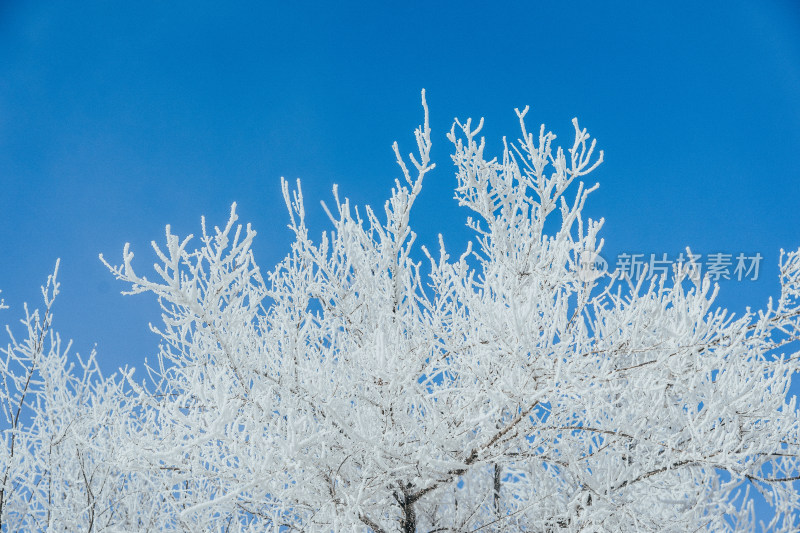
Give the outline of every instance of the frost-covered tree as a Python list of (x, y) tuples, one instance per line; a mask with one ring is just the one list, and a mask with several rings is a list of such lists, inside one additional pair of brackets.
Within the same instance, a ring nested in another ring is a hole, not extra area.
[(42, 289), (45, 312), (24, 310), (23, 335), (18, 338), (11, 328), (7, 327), (9, 342), (0, 351), (2, 438), (0, 450), (0, 530), (11, 532), (46, 531), (91, 531), (126, 530), (123, 526), (139, 524), (152, 514), (149, 503), (138, 509), (138, 504), (149, 497), (138, 489), (135, 480), (123, 468), (120, 453), (129, 453), (130, 413), (135, 404), (129, 403), (122, 380), (102, 377), (93, 349), (87, 357), (69, 357), (70, 343), (62, 343), (60, 336), (52, 330), (52, 306), (59, 289), (56, 270)]
[[(415, 248), (410, 213), (431, 164), (431, 138), (423, 92), (424, 123), (416, 132), (418, 154), (404, 158), (394, 146), (401, 174), (382, 212), (354, 207), (335, 190), (330, 231), (312, 240), (307, 227), (301, 187), (281, 182), (295, 241), (285, 259), (266, 275), (257, 267), (250, 248), (256, 232), (238, 225), (235, 205), (224, 228), (203, 226), (198, 249), (166, 229), (166, 246), (153, 245), (159, 261), (154, 280), (136, 274), (127, 245), (121, 266), (108, 266), (132, 293), (155, 293), (163, 310), (160, 351), (144, 379), (125, 368), (119, 378), (102, 379), (92, 357), (74, 374), (57, 346), (46, 353), (40, 340), (50, 320), (28, 315), (28, 343), (12, 343), (4, 353), (4, 479), (0, 498), (2, 527), (144, 531), (540, 531), (735, 531), (756, 528), (753, 499), (757, 491), (774, 510), (759, 527), (774, 532), (800, 529), (800, 439), (796, 406), (788, 391), (799, 353), (795, 344), (800, 333), (800, 251), (781, 255), (781, 294), (763, 310), (736, 317), (714, 305), (717, 290), (708, 279), (690, 279), (685, 268), (635, 284), (617, 275), (599, 275), (584, 268), (602, 249), (601, 224), (581, 215), (590, 192), (581, 181), (603, 158), (575, 120), (575, 142), (567, 151), (553, 147), (553, 133), (528, 133), (520, 111), (521, 138), (497, 159), (487, 159), (479, 125), (456, 121), (448, 136), (454, 147), (458, 202), (472, 212), (467, 221), (475, 242), (451, 259), (441, 239), (438, 252)], [(25, 428), (12, 415), (30, 410)], [(61, 500), (46, 485), (52, 477)]]

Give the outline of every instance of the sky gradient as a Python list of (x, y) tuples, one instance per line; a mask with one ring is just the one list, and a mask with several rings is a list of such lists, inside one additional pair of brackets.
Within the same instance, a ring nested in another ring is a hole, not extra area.
[(488, 148), (499, 156), (502, 136), (518, 138), (516, 107), (531, 106), (527, 123), (534, 132), (542, 121), (566, 144), (572, 143), (571, 119), (577, 116), (605, 152), (605, 163), (590, 177), (601, 184), (585, 210), (593, 218), (605, 217), (606, 258), (613, 262), (620, 252), (675, 255), (689, 245), (696, 253), (762, 254), (760, 281), (723, 281), (719, 302), (739, 313), (747, 306), (763, 308), (768, 296), (777, 294), (778, 250), (800, 248), (797, 201), (800, 196), (800, 6), (792, 1), (628, 3), (570, 2), (568, 7), (462, 2), (437, 6), (409, 3), (322, 3), (114, 2), (89, 0), (77, 3), (3, 1), (0, 14), (0, 291), (12, 310), (0, 313), (0, 324), (19, 319), (24, 301), (40, 307), (39, 287), (60, 257), (62, 291), (55, 306), (55, 327), (84, 354), (96, 343), (102, 367), (108, 372), (156, 355), (157, 339), (146, 326), (161, 319), (153, 296), (121, 297), (122, 287), (98, 260), (98, 252), (118, 265), (124, 243), (130, 241), (139, 274), (147, 272), (155, 260), (149, 241), (162, 242), (166, 223), (178, 234), (198, 233), (201, 214), (212, 224), (225, 224), (232, 201), (238, 202), (240, 218), (259, 232), (254, 248), (258, 264), (267, 271), (286, 254), (291, 237), (278, 179), (302, 179), (311, 226), (317, 233), (327, 228), (319, 200), (329, 200), (332, 183), (355, 203), (381, 206), (399, 174), (390, 145), (397, 139), (404, 154), (414, 148), (413, 129), (421, 120), (420, 89), (427, 89), (437, 168), (428, 176), (411, 221), (422, 243), (434, 244), (439, 231), (455, 256), (470, 236), (463, 226), (466, 213), (451, 200), (455, 181), (446, 134), (454, 118), (485, 117)]

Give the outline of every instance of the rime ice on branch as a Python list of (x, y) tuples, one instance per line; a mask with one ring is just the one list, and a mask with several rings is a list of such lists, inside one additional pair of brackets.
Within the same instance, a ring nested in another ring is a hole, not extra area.
[[(757, 491), (774, 510), (763, 530), (796, 531), (800, 526), (798, 413), (787, 389), (797, 367), (800, 306), (800, 251), (781, 255), (781, 295), (764, 310), (737, 317), (713, 305), (717, 290), (708, 279), (693, 282), (681, 272), (635, 284), (616, 275), (586, 276), (580, 265), (602, 251), (601, 221), (583, 218), (584, 204), (594, 189), (580, 181), (603, 161), (588, 133), (574, 121), (575, 141), (567, 151), (555, 147), (553, 133), (526, 131), (526, 110), (518, 112), (522, 138), (506, 145), (500, 158), (486, 159), (480, 124), (456, 121), (450, 131), (457, 182), (455, 197), (467, 210), (475, 241), (452, 260), (441, 239), (438, 254), (414, 245), (411, 210), (430, 168), (431, 133), (423, 92), (424, 124), (416, 130), (417, 155), (404, 156), (393, 146), (401, 174), (382, 212), (353, 206), (334, 189), (333, 206), (324, 206), (334, 227), (315, 241), (309, 236), (301, 187), (281, 182), (295, 240), (286, 258), (263, 278), (250, 249), (255, 232), (236, 224), (235, 205), (225, 228), (203, 228), (198, 249), (166, 230), (166, 247), (153, 244), (158, 260), (154, 281), (136, 274), (126, 245), (121, 266), (108, 268), (135, 293), (154, 292), (162, 306), (161, 349), (145, 381), (128, 369), (122, 372), (127, 388), (96, 396), (97, 419), (74, 413), (81, 433), (96, 431), (112, 451), (102, 456), (90, 439), (77, 439), (76, 450), (58, 456), (59, 467), (74, 473), (103, 467), (104, 493), (90, 484), (59, 482), (58, 494), (79, 494), (90, 503), (69, 511), (46, 500), (43, 482), (25, 482), (29, 465), (6, 451), (16, 437), (41, 448), (42, 438), (16, 425), (4, 428), (6, 489), (17, 487), (0, 519), (32, 515), (85, 528), (91, 508), (96, 529), (232, 531), (750, 531), (755, 525), (752, 496)], [(14, 345), (4, 354), (32, 369), (31, 350)], [(33, 405), (8, 389), (3, 401), (9, 405)]]

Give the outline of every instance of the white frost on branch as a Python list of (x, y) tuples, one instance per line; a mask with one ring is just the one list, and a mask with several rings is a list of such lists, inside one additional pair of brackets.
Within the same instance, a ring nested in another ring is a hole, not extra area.
[(166, 247), (156, 246), (155, 282), (135, 273), (127, 244), (121, 266), (106, 266), (135, 293), (152, 292), (161, 304), (163, 325), (153, 329), (163, 341), (156, 362), (146, 365), (147, 381), (125, 369), (121, 379), (101, 377), (91, 356), (76, 378), (50, 329), (50, 308), (57, 285), (45, 292), (46, 315), (27, 314), (27, 342), (13, 341), (4, 352), (4, 470), (0, 514), (3, 527), (111, 531), (747, 531), (757, 527), (752, 495), (757, 492), (774, 510), (760, 528), (766, 531), (796, 531), (800, 525), (798, 412), (788, 389), (797, 367), (800, 306), (800, 251), (781, 255), (781, 295), (763, 310), (736, 317), (713, 304), (718, 290), (706, 279), (690, 285), (685, 271), (633, 285), (614, 276), (582, 276), (580, 264), (602, 252), (601, 221), (583, 218), (584, 203), (596, 188), (579, 181), (601, 163), (603, 154), (574, 119), (575, 141), (567, 151), (554, 147), (555, 136), (541, 127), (537, 136), (526, 130), (527, 108), (519, 112), (521, 139), (505, 144), (501, 158), (487, 159), (480, 124), (456, 121), (447, 136), (454, 146), (457, 201), (471, 212), (467, 221), (476, 238), (452, 260), (440, 236), (438, 254), (415, 248), (410, 214), (431, 164), (431, 130), (423, 92), (424, 123), (416, 131), (417, 153), (404, 158), (397, 144), (393, 146), (401, 174), (382, 213), (355, 207), (333, 187), (333, 206), (322, 205), (334, 226), (315, 242), (309, 235), (301, 186), (281, 183), (294, 241), (286, 258), (263, 278), (250, 249), (256, 232), (238, 224), (234, 204), (228, 224), (209, 232), (203, 219), (200, 248), (166, 230)]

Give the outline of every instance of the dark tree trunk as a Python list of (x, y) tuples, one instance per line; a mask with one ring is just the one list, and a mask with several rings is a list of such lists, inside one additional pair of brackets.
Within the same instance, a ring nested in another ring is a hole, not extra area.
[(494, 473), (493, 496), (493, 500), (495, 513), (499, 518), (500, 514), (500, 494), (501, 486), (502, 470), (502, 466), (496, 463), (494, 465)]
[(416, 529), (416, 515), (414, 505), (416, 500), (409, 491), (409, 486), (401, 487), (402, 494), (402, 498), (397, 498), (403, 513), (401, 525), (403, 533), (415, 533)]

